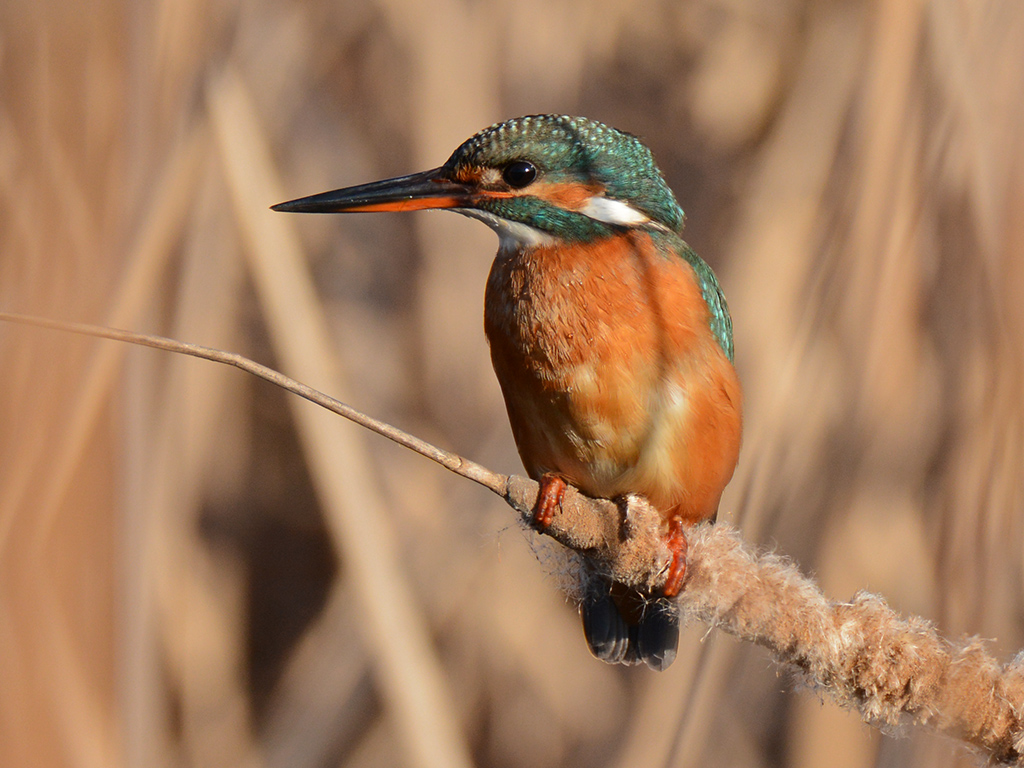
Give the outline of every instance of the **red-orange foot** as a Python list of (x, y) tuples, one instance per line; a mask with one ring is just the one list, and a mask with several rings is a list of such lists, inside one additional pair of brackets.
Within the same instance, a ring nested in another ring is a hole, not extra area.
[(682, 520), (674, 517), (669, 524), (669, 531), (666, 541), (672, 554), (672, 558), (669, 568), (668, 577), (663, 588), (663, 595), (670, 598), (676, 596), (681, 591), (686, 575), (686, 564), (688, 544), (684, 533)]
[(540, 479), (539, 483), (540, 487), (536, 504), (533, 511), (532, 526), (539, 530), (544, 530), (550, 525), (555, 512), (561, 504), (568, 486), (565, 479), (559, 475), (552, 473), (546, 473)]

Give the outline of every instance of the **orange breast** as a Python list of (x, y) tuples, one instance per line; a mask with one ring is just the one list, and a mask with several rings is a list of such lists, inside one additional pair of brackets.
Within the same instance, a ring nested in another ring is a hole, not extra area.
[(692, 268), (680, 257), (662, 254), (648, 234), (634, 233), (583, 245), (542, 247), (519, 252), (499, 252), (491, 269), (485, 301), (485, 328), (519, 452), (529, 474), (535, 478), (546, 472), (558, 472), (588, 494), (612, 498), (629, 492), (643, 494), (665, 514), (693, 522), (712, 516), (738, 459), (741, 427), (740, 387), (732, 366), (710, 331), (707, 308)]

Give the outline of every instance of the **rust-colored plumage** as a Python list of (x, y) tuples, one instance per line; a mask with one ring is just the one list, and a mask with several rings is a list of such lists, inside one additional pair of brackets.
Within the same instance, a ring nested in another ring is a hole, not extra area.
[(502, 250), (493, 264), (485, 298), (485, 328), (496, 373), (501, 384), (520, 455), (531, 477), (556, 472), (589, 495), (612, 498), (635, 492), (644, 496), (669, 519), (676, 516), (691, 524), (713, 517), (738, 457), (741, 425), (739, 384), (733, 367), (710, 331), (708, 311), (691, 266), (676, 255), (663, 253), (649, 234), (640, 232), (606, 238), (595, 243)]

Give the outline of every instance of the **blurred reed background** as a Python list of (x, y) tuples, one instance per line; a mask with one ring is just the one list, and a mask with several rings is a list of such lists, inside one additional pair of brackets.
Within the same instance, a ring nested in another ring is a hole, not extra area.
[[(288, 371), (378, 416), (501, 471), (520, 471), (481, 331), (482, 290), (496, 238), (482, 225), (447, 214), (289, 218), (266, 209), (282, 199), (437, 166), (471, 133), (501, 118), (543, 111), (584, 114), (646, 137), (688, 213), (688, 241), (718, 270), (733, 310), (747, 418), (744, 454), (721, 511), (753, 540), (792, 555), (838, 599), (865, 587), (937, 622), (948, 635), (981, 634), (1006, 658), (1024, 646), (1024, 501), (1024, 4), (994, 0), (783, 0), (419, 2), (399, 0), (4, 2), (0, 7), (0, 308), (147, 331), (238, 351)], [(421, 459), (230, 369), (151, 351), (5, 324), (0, 336), (0, 766), (319, 768), (325, 766), (766, 766), (971, 765), (975, 760), (956, 744), (924, 733), (885, 738), (778, 672), (761, 651), (692, 627), (669, 673), (608, 667), (590, 659), (551, 548), (519, 530), (499, 500)]]

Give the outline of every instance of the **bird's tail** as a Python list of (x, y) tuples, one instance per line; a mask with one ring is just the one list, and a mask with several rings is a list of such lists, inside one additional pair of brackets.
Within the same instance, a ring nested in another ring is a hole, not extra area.
[(592, 578), (581, 607), (581, 612), (586, 640), (594, 656), (608, 663), (632, 665), (642, 662), (652, 669), (662, 671), (668, 668), (676, 657), (679, 635), (679, 611), (674, 603), (663, 597), (651, 597), (600, 578)]

